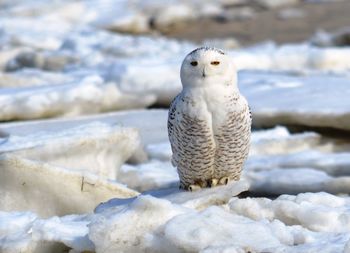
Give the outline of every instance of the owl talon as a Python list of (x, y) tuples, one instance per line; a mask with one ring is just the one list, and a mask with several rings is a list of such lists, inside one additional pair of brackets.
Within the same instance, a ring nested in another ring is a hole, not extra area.
[(181, 183), (180, 182), (179, 189), (182, 190), (186, 190), (187, 188), (185, 184)]
[(202, 188), (198, 185), (189, 185), (188, 188), (188, 190), (192, 192), (192, 191), (196, 191)]
[(229, 181), (229, 178), (228, 177), (224, 177), (220, 179), (219, 182), (220, 185), (227, 185)]
[(206, 180), (202, 180), (196, 184), (201, 188), (209, 187), (208, 186), (209, 182), (205, 181)]
[(216, 186), (218, 183), (218, 179), (209, 179), (208, 182), (208, 187), (210, 188)]

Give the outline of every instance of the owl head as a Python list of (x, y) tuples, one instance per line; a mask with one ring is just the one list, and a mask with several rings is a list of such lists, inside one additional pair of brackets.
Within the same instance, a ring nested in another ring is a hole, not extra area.
[(229, 56), (222, 51), (222, 50), (210, 47), (200, 47), (189, 53), (185, 58), (182, 63), (180, 75), (182, 84), (184, 88), (191, 87), (203, 87), (211, 85), (219, 87), (222, 86), (236, 86), (236, 70), (232, 60)]

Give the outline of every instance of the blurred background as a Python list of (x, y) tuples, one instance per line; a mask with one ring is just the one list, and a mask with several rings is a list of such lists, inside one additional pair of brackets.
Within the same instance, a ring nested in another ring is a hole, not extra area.
[[(276, 72), (285, 77), (292, 78), (287, 82), (296, 82), (293, 77), (303, 74), (316, 79), (323, 75), (334, 78), (329, 82), (336, 82), (334, 75), (347, 75), (350, 67), (348, 46), (350, 33), (348, 12), (350, 7), (350, 1), (340, 0), (223, 0), (219, 1), (145, 0), (109, 0), (67, 1), (63, 0), (49, 1), (11, 1), (1, 0), (0, 5), (0, 66), (1, 72), (0, 87), (5, 89), (0, 92), (0, 121), (23, 120), (78, 115), (135, 108), (156, 107), (166, 107), (181, 88), (178, 75), (179, 66), (184, 56), (194, 48), (203, 45), (215, 46), (227, 50), (235, 59), (238, 71), (263, 70), (258, 78), (276, 79), (281, 80), (281, 76), (260, 76), (267, 72)], [(261, 122), (258, 113), (261, 103), (252, 101), (257, 127)], [(242, 73), (242, 84), (250, 81), (250, 73), (246, 79)], [(334, 128), (332, 123), (321, 125)], [(320, 123), (303, 125), (320, 126)], [(251, 95), (242, 88), (247, 97)], [(291, 123), (281, 119), (281, 123)], [(330, 96), (325, 90), (324, 96)], [(264, 107), (268, 107), (267, 103), (262, 103)], [(91, 92), (86, 91), (89, 85)]]

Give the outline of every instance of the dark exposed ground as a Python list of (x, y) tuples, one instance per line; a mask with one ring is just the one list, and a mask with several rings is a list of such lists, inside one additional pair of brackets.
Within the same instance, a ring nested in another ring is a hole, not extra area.
[(295, 42), (300, 42), (309, 39), (319, 28), (327, 31), (332, 32), (340, 28), (350, 26), (350, 0), (345, 0), (340, 2), (324, 3), (302, 3), (291, 7), (304, 10), (305, 16), (300, 18), (291, 18), (284, 21), (277, 16), (281, 9), (262, 10), (257, 12), (255, 18), (249, 20), (239, 21), (225, 21), (213, 18), (207, 18), (173, 27), (164, 33), (166, 36), (182, 39), (186, 39), (198, 42), (208, 38), (223, 38), (232, 37), (237, 39), (242, 45), (248, 45), (267, 40), (273, 40), (278, 43)]

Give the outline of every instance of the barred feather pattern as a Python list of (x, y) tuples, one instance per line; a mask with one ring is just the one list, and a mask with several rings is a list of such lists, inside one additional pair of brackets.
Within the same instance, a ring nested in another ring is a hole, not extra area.
[(189, 97), (187, 97), (180, 93), (173, 101), (170, 106), (168, 118), (168, 132), (173, 154), (172, 159), (172, 164), (177, 167), (178, 172), (180, 179), (180, 186), (186, 188), (190, 185), (195, 184), (205, 186), (207, 181), (213, 179), (219, 179), (223, 177), (227, 177), (232, 180), (239, 180), (243, 165), (248, 155), (251, 129), (251, 117), (248, 105), (240, 103), (238, 107), (237, 105), (242, 96), (236, 93), (229, 96), (225, 105), (228, 109), (222, 124), (216, 129), (213, 128), (213, 122), (191, 115), (182, 109), (184, 104), (189, 105), (196, 103)]

